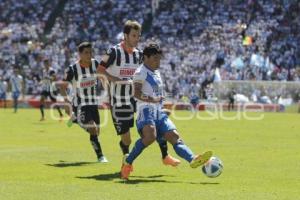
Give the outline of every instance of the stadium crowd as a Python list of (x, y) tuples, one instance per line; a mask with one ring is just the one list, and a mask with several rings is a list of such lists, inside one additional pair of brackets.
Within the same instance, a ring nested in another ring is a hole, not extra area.
[[(61, 79), (65, 68), (77, 58), (76, 45), (83, 41), (93, 41), (95, 58), (99, 59), (109, 45), (122, 39), (121, 28), (127, 19), (135, 19), (144, 25), (140, 47), (142, 48), (146, 42), (154, 40), (160, 43), (164, 52), (164, 58), (162, 62), (162, 72), (167, 92), (171, 93), (173, 97), (180, 95), (198, 94), (199, 90), (213, 81), (229, 80), (300, 81), (300, 14), (300, 2), (293, 0), (260, 0), (250, 0), (246, 1), (238, 0), (211, 1), (199, 0), (183, 1), (161, 0), (155, 12), (151, 8), (151, 1), (143, 0), (134, 1), (126, 0), (96, 0), (82, 1), (78, 0), (66, 1), (61, 12), (55, 7), (61, 0), (36, 0), (20, 1), (9, 0), (0, 2), (0, 49), (0, 75), (7, 79), (12, 72), (13, 67), (21, 68), (26, 81), (27, 94), (39, 94), (38, 86), (43, 67), (43, 59), (50, 58)], [(57, 14), (55, 22), (49, 31), (45, 30), (51, 16)]]

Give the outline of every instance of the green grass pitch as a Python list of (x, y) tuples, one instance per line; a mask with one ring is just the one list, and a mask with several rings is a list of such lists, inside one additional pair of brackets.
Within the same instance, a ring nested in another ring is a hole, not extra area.
[[(300, 114), (264, 113), (264, 118), (258, 121), (248, 120), (242, 117), (238, 120), (225, 120), (220, 118), (212, 120), (199, 119), (190, 112), (175, 112), (176, 116), (190, 119), (174, 121), (182, 137), (196, 154), (210, 149), (224, 162), (224, 170), (220, 177), (214, 178), (208, 178), (203, 175), (200, 169), (191, 169), (184, 159), (178, 168), (167, 167), (162, 164), (159, 146), (155, 143), (145, 150), (134, 164), (134, 170), (128, 182), (123, 181), (118, 177), (121, 164), (121, 154), (118, 144), (119, 139), (114, 132), (109, 112), (101, 110), (101, 121), (108, 120), (106, 126), (101, 128), (101, 143), (105, 154), (110, 162), (106, 164), (95, 163), (96, 158), (90, 145), (88, 134), (75, 125), (68, 129), (65, 122), (59, 122), (51, 119), (49, 110), (46, 110), (47, 120), (39, 123), (40, 114), (38, 109), (22, 109), (15, 115), (11, 109), (0, 109), (0, 200), (7, 200), (61, 200), (74, 199), (83, 200), (166, 200), (170, 199), (207, 200), (217, 199), (224, 200), (238, 200), (242, 199), (257, 200), (295, 200), (300, 198)], [(135, 127), (132, 131), (133, 144), (138, 137)], [(172, 147), (168, 144), (170, 154), (177, 157)], [(226, 117), (235, 115), (237, 113), (225, 113)], [(250, 116), (257, 116), (263, 113), (251, 113)], [(200, 113), (201, 117), (209, 115)]]

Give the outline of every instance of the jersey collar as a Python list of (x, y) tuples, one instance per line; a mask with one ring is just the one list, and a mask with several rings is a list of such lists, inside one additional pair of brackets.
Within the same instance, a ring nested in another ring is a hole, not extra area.
[(80, 61), (79, 59), (78, 62), (80, 66), (80, 67), (84, 68), (88, 68), (92, 65), (92, 61), (90, 65), (83, 65)]
[(145, 64), (144, 63), (145, 68), (154, 73), (156, 71), (150, 68), (150, 67)]
[(127, 48), (125, 47), (125, 43), (123, 40), (121, 43), (121, 48), (122, 46), (123, 50), (130, 54), (132, 54), (134, 49), (135, 48)]

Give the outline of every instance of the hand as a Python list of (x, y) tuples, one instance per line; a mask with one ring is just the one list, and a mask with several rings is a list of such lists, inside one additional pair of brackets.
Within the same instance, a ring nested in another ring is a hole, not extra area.
[(171, 115), (171, 110), (164, 108), (161, 110), (169, 116)]
[(134, 83), (133, 82), (131, 79), (126, 80), (126, 79), (123, 80), (119, 79), (121, 80), (115, 82), (118, 84), (126, 85), (130, 85)]
[(101, 73), (99, 74), (104, 74), (106, 72), (106, 68), (103, 66), (99, 65), (97, 69), (97, 72)]
[(133, 81), (130, 79), (126, 81), (125, 84), (131, 85), (132, 83), (133, 85)]
[(65, 108), (65, 113), (70, 116), (71, 116), (72, 112), (71, 102), (70, 104), (69, 100), (65, 99), (64, 110)]
[(71, 116), (71, 111), (70, 104), (64, 106), (65, 108), (65, 113), (69, 116)]

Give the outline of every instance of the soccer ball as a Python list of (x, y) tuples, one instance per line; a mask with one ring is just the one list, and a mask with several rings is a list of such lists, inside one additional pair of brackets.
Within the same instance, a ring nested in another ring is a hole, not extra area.
[(211, 157), (202, 167), (202, 171), (207, 177), (214, 178), (218, 176), (222, 173), (223, 169), (223, 165), (221, 160), (219, 158), (215, 157)]

